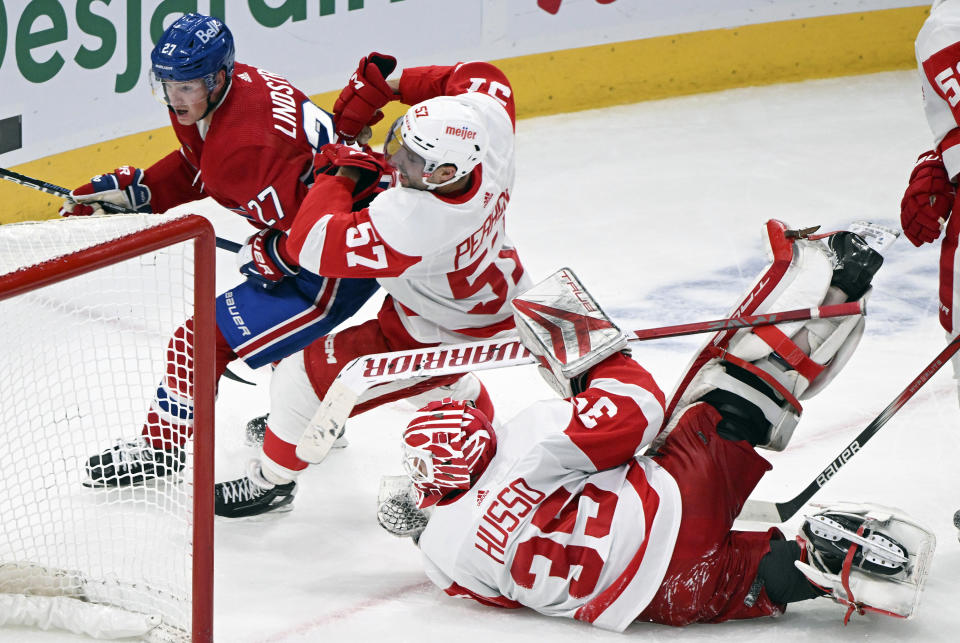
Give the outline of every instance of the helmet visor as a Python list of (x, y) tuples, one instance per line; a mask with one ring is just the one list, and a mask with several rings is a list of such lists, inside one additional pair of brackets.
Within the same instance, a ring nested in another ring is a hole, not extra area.
[(401, 133), (402, 118), (396, 120), (393, 126), (388, 133), (384, 145), (384, 154), (388, 157), (394, 155), (402, 148), (403, 144), (402, 131)]
[(393, 185), (412, 186), (424, 189), (423, 181), (430, 177), (434, 167), (430, 168), (424, 158), (413, 152), (405, 145), (402, 134), (402, 118), (397, 120), (388, 133), (384, 146), (384, 154), (387, 161), (395, 170), (393, 174)]
[(210, 93), (206, 77), (182, 81), (159, 79), (156, 74), (150, 73), (151, 92), (158, 101), (170, 107), (186, 109), (195, 106), (207, 104)]

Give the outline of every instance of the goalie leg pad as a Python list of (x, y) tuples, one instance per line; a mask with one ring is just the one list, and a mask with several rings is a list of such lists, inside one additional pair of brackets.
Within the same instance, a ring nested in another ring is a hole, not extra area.
[[(757, 370), (748, 370), (745, 364), (737, 365), (717, 359), (707, 364), (691, 384), (690, 392), (699, 401), (710, 403), (727, 419), (736, 414), (749, 419), (750, 427), (741, 427), (728, 435), (720, 434), (729, 439), (746, 439), (754, 446), (773, 448), (779, 446), (779, 450), (786, 446), (799, 420), (800, 411), (784, 401), (769, 384), (756, 374)], [(740, 403), (734, 402), (734, 398), (740, 398)], [(726, 412), (717, 403), (727, 408)], [(755, 409), (759, 414), (747, 409)]]
[(814, 584), (824, 590), (829, 597), (847, 607), (846, 622), (853, 613), (874, 612), (907, 619), (914, 615), (928, 572), (936, 542), (933, 532), (910, 518), (898, 509), (867, 503), (839, 503), (825, 508), (814, 516), (807, 516), (798, 539), (806, 554), (806, 561), (796, 561), (796, 567)]
[[(852, 354), (863, 333), (864, 321), (862, 315), (839, 319), (815, 319), (779, 325), (740, 330), (732, 335), (717, 334), (695, 360), (690, 371), (681, 381), (681, 388), (672, 396), (678, 409), (702, 399), (710, 391), (718, 388), (740, 396), (760, 409), (771, 427), (767, 440), (755, 446), (781, 451), (787, 445), (802, 412), (800, 400), (812, 397), (836, 376)], [(788, 235), (785, 225), (768, 223), (765, 228), (768, 244), (774, 261), (734, 311), (755, 314), (781, 309), (804, 308), (846, 301), (847, 295), (843, 288), (860, 295), (869, 292), (869, 282), (883, 258), (853, 233), (840, 233), (830, 236), (828, 242)]]

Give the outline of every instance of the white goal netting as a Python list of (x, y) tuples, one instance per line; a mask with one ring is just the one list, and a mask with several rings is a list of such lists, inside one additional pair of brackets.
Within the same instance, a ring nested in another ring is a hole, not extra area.
[[(162, 640), (189, 640), (192, 629), (194, 549), (194, 442), (186, 441), (186, 464), (180, 475), (135, 486), (85, 487), (87, 459), (123, 439), (137, 438), (166, 366), (168, 341), (176, 329), (195, 313), (194, 244), (192, 238), (155, 250), (137, 250), (161, 241), (168, 226), (184, 218), (159, 215), (112, 215), (0, 226), (0, 317), (5, 322), (0, 338), (0, 429), (4, 446), (0, 454), (0, 593), (20, 601), (14, 609), (0, 600), (0, 626), (19, 608), (26, 624), (43, 627), (29, 612), (35, 597), (50, 596), (61, 602), (122, 609)], [(71, 617), (68, 606), (65, 619), (76, 624), (46, 623), (95, 636), (130, 635), (129, 624), (88, 626), (82, 617)], [(49, 274), (105, 260), (109, 264), (39, 287), (22, 284), (46, 283)]]

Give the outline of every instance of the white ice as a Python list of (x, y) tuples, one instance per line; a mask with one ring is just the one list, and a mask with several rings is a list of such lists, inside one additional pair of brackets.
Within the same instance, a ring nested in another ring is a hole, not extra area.
[[(914, 72), (896, 72), (708, 94), (521, 121), (518, 125), (518, 181), (506, 224), (528, 270), (539, 279), (561, 266), (571, 266), (608, 312), (628, 330), (723, 317), (765, 265), (759, 230), (768, 218), (831, 230), (862, 218), (897, 227), (902, 191), (916, 155), (931, 147)], [(900, 507), (935, 530), (939, 544), (918, 614), (907, 622), (880, 616), (855, 617), (843, 627), (843, 608), (823, 598), (793, 606), (780, 618), (681, 628), (635, 623), (623, 635), (596, 630), (585, 624), (517, 610), (500, 610), (448, 597), (425, 579), (415, 547), (380, 530), (374, 517), (379, 476), (400, 473), (398, 436), (411, 409), (403, 403), (364, 414), (348, 424), (349, 445), (304, 474), (293, 512), (252, 521), (216, 521), (215, 638), (224, 642), (370, 641), (617, 641), (630, 636), (696, 642), (731, 637), (741, 641), (867, 639), (873, 641), (954, 641), (960, 620), (960, 546), (951, 516), (960, 506), (960, 410), (949, 364), (916, 394), (814, 500), (867, 500)], [(892, 248), (875, 280), (864, 339), (846, 368), (824, 392), (808, 402), (798, 431), (786, 452), (768, 454), (775, 468), (761, 483), (753, 497), (779, 501), (794, 496), (918, 375), (946, 344), (937, 320), (937, 247), (916, 248), (903, 238)], [(224, 381), (217, 406), (217, 479), (236, 478), (255, 451), (243, 445), (243, 423), (267, 409), (269, 372), (235, 369), (258, 384), (256, 388)], [(534, 399), (552, 394), (530, 367), (481, 373), (502, 417), (509, 417)], [(668, 395), (703, 336), (650, 342), (635, 347), (634, 356), (652, 371)], [(204, 204), (222, 236), (243, 239), (245, 228)], [(0, 640), (81, 640), (70, 635), (34, 634), (19, 630), (0, 630)], [(220, 252), (220, 288), (237, 281), (231, 255)], [(799, 524), (799, 515), (782, 526), (791, 538)], [(377, 309), (370, 303), (357, 319), (367, 319)]]

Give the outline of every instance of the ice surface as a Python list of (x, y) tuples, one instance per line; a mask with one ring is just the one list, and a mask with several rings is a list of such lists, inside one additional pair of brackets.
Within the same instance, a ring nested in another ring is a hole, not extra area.
[[(915, 157), (931, 145), (914, 72), (897, 72), (716, 93), (521, 121), (518, 125), (518, 181), (508, 214), (508, 230), (535, 280), (562, 266), (572, 267), (606, 311), (630, 329), (717, 318), (724, 315), (765, 264), (759, 231), (766, 218), (778, 218), (798, 227), (822, 224), (826, 230), (863, 218), (898, 227), (900, 198)], [(635, 623), (622, 635), (597, 630), (584, 624), (518, 610), (501, 610), (447, 597), (425, 579), (415, 547), (382, 531), (375, 522), (375, 502), (380, 475), (400, 473), (398, 436), (411, 408), (402, 403), (362, 415), (348, 423), (349, 446), (305, 473), (292, 513), (255, 520), (216, 523), (215, 634), (223, 642), (350, 641), (520, 641), (585, 642), (625, 640), (623, 636), (672, 641), (705, 641), (731, 637), (741, 641), (794, 641), (850, 639), (877, 641), (954, 641), (960, 620), (960, 545), (951, 517), (960, 504), (960, 408), (949, 364), (916, 395), (814, 500), (867, 500), (900, 507), (935, 530), (939, 545), (918, 615), (908, 622), (879, 616), (856, 617), (844, 628), (841, 607), (823, 598), (792, 607), (781, 618), (678, 628)], [(754, 497), (781, 501), (796, 494), (929, 363), (946, 342), (937, 321), (937, 246), (915, 248), (902, 238), (890, 251), (876, 279), (863, 342), (843, 372), (822, 394), (807, 402), (804, 417), (787, 452), (769, 454), (775, 468), (761, 483)], [(255, 452), (243, 445), (244, 421), (267, 410), (269, 372), (235, 368), (257, 387), (223, 381), (217, 408), (217, 479), (235, 478)], [(531, 366), (481, 373), (503, 418), (550, 392)], [(651, 370), (668, 394), (703, 337), (660, 340), (635, 347), (634, 356)], [(204, 203), (222, 235), (242, 240), (245, 228)], [(71, 636), (0, 630), (0, 640), (81, 640)], [(237, 281), (232, 256), (219, 252), (221, 289)], [(797, 516), (783, 527), (791, 537), (800, 523)], [(366, 320), (377, 308), (370, 303), (359, 315)]]

